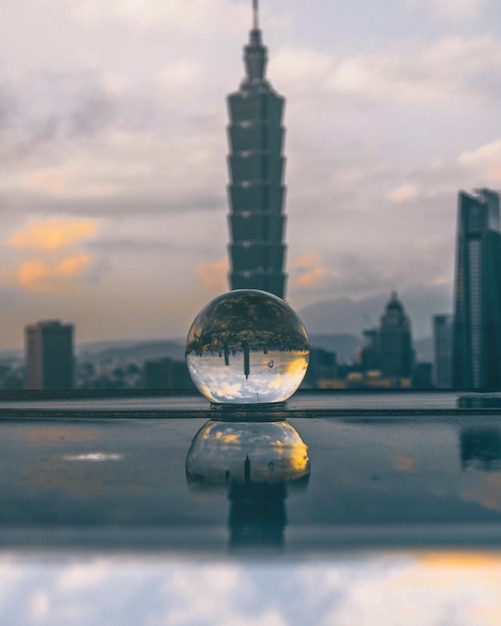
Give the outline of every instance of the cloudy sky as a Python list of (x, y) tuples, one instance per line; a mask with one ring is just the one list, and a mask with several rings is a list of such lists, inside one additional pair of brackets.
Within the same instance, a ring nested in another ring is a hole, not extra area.
[[(76, 323), (78, 340), (183, 336), (199, 309), (212, 297), (227, 289), (226, 95), (237, 88), (243, 76), (242, 51), (251, 24), (250, 0), (3, 0), (0, 33), (0, 348), (21, 346), (24, 323), (55, 317)], [(459, 188), (501, 187), (501, 132), (498, 121), (501, 96), (501, 2), (495, 0), (341, 0), (262, 0), (261, 23), (270, 56), (268, 76), (275, 88), (287, 98), (286, 127), (289, 300), (297, 309), (317, 301), (345, 297), (356, 299), (392, 291), (452, 294), (456, 197)]]

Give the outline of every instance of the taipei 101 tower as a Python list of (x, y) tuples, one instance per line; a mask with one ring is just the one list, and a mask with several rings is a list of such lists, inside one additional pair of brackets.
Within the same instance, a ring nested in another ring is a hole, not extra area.
[(285, 100), (275, 92), (265, 77), (268, 50), (263, 45), (258, 19), (258, 0), (253, 0), (253, 27), (250, 33), (250, 42), (244, 49), (246, 75), (238, 92), (229, 95), (228, 104), (230, 119), (228, 130), (230, 152), (228, 160), (229, 164), (230, 183), (228, 188), (230, 208), (229, 220), (230, 238), (229, 252), (230, 262), (230, 289), (252, 288), (267, 291), (284, 298), (286, 277), (284, 272), (285, 250), (284, 238), (285, 218), (283, 211), (285, 188), (283, 184), (284, 160), (282, 153), (284, 134), (282, 119)]

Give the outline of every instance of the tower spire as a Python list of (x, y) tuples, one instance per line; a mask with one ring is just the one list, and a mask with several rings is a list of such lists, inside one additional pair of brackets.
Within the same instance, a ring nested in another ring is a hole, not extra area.
[(258, 0), (253, 0), (253, 30), (258, 30), (259, 28), (259, 21), (258, 4)]

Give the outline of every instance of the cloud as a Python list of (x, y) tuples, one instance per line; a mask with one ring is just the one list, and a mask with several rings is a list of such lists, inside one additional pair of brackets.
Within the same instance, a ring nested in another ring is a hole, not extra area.
[(333, 277), (337, 277), (338, 273), (334, 270), (328, 270), (322, 266), (318, 257), (315, 253), (309, 252), (304, 252), (291, 266), (292, 286), (298, 288), (304, 288), (306, 289), (318, 287), (325, 278)]
[(11, 134), (10, 139), (25, 147), (33, 146), (66, 138), (88, 138), (94, 136), (115, 122), (119, 114), (117, 95), (106, 82), (101, 72), (96, 70), (75, 68), (63, 71), (48, 70), (44, 68), (39, 69), (4, 82), (4, 108), (7, 114), (5, 127)]
[(496, 141), (486, 144), (472, 151), (468, 151), (464, 152), (458, 157), (457, 162), (459, 166), (473, 172), (479, 177), (479, 181), (484, 181), (488, 183), (495, 184), (501, 183), (501, 139)]
[(228, 24), (244, 23), (244, 11), (250, 22), (250, 11), (247, 7), (239, 6), (228, 0), (170, 0), (166, 2), (158, 0), (108, 0), (104, 3), (97, 0), (87, 0), (76, 4), (74, 12), (79, 18), (85, 21), (95, 22), (112, 19), (116, 22), (117, 18), (131, 22), (136, 28), (143, 29), (160, 24), (164, 27), (194, 35), (199, 34), (207, 34), (207, 31), (220, 33), (228, 28)]
[(91, 262), (91, 258), (88, 254), (81, 252), (57, 261), (51, 261), (40, 259), (31, 260), (23, 262), (18, 268), (17, 273), (17, 279), (20, 285), (25, 289), (33, 292), (48, 293), (66, 291), (73, 285), (75, 279), (81, 278), (89, 267)]
[(64, 190), (66, 186), (68, 178), (67, 172), (63, 170), (45, 170), (32, 175), (28, 179), (28, 185), (37, 188), (51, 192), (58, 193)]
[(411, 184), (406, 184), (398, 187), (392, 190), (388, 195), (388, 199), (392, 202), (397, 204), (405, 202), (409, 200), (415, 199), (418, 195), (418, 191), (416, 186)]
[(459, 37), (442, 39), (436, 44), (418, 49), (401, 49), (396, 54), (384, 53), (348, 57), (339, 64), (328, 81), (328, 86), (334, 93), (355, 96), (370, 102), (386, 103), (390, 101), (413, 105), (449, 107), (453, 104), (464, 104), (464, 99), (473, 102), (485, 97), (489, 94), (491, 82), (489, 76), (494, 77), (501, 69), (501, 43), (489, 37), (468, 39)]
[(302, 108), (307, 100), (309, 108), (335, 103), (337, 107), (344, 101), (350, 104), (387, 106), (391, 104), (402, 104), (415, 107), (423, 106), (440, 108), (461, 107), (487, 99), (493, 100), (497, 95), (498, 76), (501, 69), (501, 42), (488, 36), (470, 38), (458, 36), (443, 38), (431, 44), (402, 41), (395, 41), (391, 49), (337, 58), (303, 46), (286, 46), (273, 55), (270, 64), (270, 75), (279, 79), (280, 86), (289, 97), (294, 107)]
[(204, 289), (221, 293), (228, 290), (228, 281), (227, 277), (229, 269), (229, 263), (227, 257), (213, 262), (201, 263), (196, 266), (196, 273)]
[(427, 201), (437, 198), (455, 197), (460, 189), (473, 189), (481, 187), (492, 187), (497, 188), (501, 183), (501, 138), (470, 150), (464, 151), (454, 158), (449, 160), (435, 160), (425, 167), (410, 174), (409, 181), (391, 190), (387, 195), (388, 200), (394, 204), (422, 204)]
[(55, 250), (69, 246), (95, 236), (97, 232), (97, 224), (94, 220), (86, 219), (65, 219), (53, 217), (43, 221), (35, 219), (30, 220), (27, 226), (24, 230), (16, 232), (7, 240), (7, 245), (13, 248), (22, 249), (45, 250)]
[(435, 13), (454, 19), (462, 20), (465, 19), (470, 19), (478, 15), (484, 7), (488, 4), (490, 0), (428, 0), (428, 2)]

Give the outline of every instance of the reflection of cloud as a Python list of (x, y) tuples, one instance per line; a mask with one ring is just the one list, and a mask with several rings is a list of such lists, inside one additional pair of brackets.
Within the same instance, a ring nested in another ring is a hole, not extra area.
[(109, 577), (111, 569), (109, 560), (102, 558), (97, 558), (93, 563), (93, 567), (91, 568), (84, 564), (75, 564), (71, 565), (64, 570), (64, 574), (59, 577), (56, 583), (57, 589), (66, 593), (71, 592), (79, 591), (94, 587)]
[(415, 459), (411, 457), (399, 456), (394, 459), (394, 464), (397, 469), (402, 472), (409, 472), (413, 471), (415, 463)]
[(75, 461), (92, 462), (119, 461), (122, 460), (123, 456), (122, 454), (114, 453), (109, 453), (96, 452), (92, 453), (88, 453), (68, 455), (63, 456), (63, 460), (73, 462)]
[(48, 595), (44, 590), (39, 589), (32, 594), (30, 601), (30, 607), (32, 616), (36, 621), (41, 620), (46, 617), (48, 613), (50, 608), (50, 604)]
[(501, 474), (497, 473), (487, 473), (475, 471), (466, 473), (464, 479), (464, 484), (460, 491), (460, 495), (464, 500), (477, 503), (489, 509), (501, 512)]
[[(230, 356), (230, 366), (224, 366), (223, 356), (204, 354), (201, 358), (193, 352), (187, 355), (187, 361), (194, 383), (205, 396), (213, 402), (223, 402), (231, 401), (237, 403), (272, 402), (280, 402), (286, 399), (295, 392), (303, 377), (306, 370), (308, 359), (308, 352), (299, 350), (292, 352), (269, 351), (264, 362), (259, 353), (251, 352), (250, 357), (250, 375), (245, 377), (242, 353)], [(272, 361), (273, 367), (268, 366)]]
[(71, 285), (72, 279), (81, 277), (91, 262), (91, 257), (85, 253), (78, 253), (58, 261), (34, 260), (27, 261), (21, 264), (17, 271), (17, 278), (21, 286), (30, 291), (37, 292), (54, 292), (63, 291)]
[(246, 564), (181, 562), (177, 560), (140, 558), (124, 556), (90, 557), (83, 556), (45, 560), (3, 553), (0, 564), (3, 586), (2, 616), (5, 623), (26, 624), (36, 623), (65, 626), (70, 623), (86, 624), (202, 624), (224, 626), (293, 626), (313, 622), (320, 626), (345, 625), (398, 626), (403, 625), (498, 626), (501, 608), (499, 554), (474, 556), (458, 553), (413, 556), (393, 555), (379, 556), (359, 554), (315, 562), (250, 562)]
[(29, 249), (52, 250), (57, 249), (74, 244), (95, 235), (97, 230), (97, 226), (95, 220), (85, 219), (62, 219), (53, 217), (43, 221), (37, 220), (30, 220), (26, 228), (13, 234), (7, 242), (8, 246), (20, 249)]
[(45, 424), (41, 427), (33, 426), (25, 429), (23, 433), (25, 438), (31, 439), (37, 444), (56, 444), (62, 441), (76, 441), (80, 442), (87, 441), (95, 441), (98, 437), (97, 431), (92, 430), (88, 428), (80, 428), (74, 424), (70, 426), (50, 426)]

